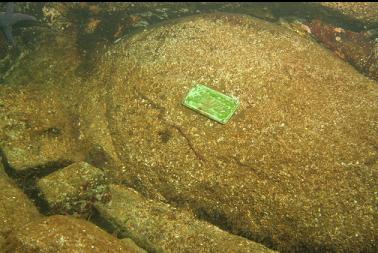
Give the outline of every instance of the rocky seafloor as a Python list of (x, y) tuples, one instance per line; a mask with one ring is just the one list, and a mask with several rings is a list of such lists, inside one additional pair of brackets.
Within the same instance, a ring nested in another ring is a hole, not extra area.
[[(128, 3), (91, 4), (87, 3), (21, 3), (16, 6), (18, 11), (35, 15), (41, 24), (14, 31), (18, 49), (7, 46), (5, 39), (0, 40), (0, 148), (1, 152), (0, 175), (0, 252), (325, 252), (377, 252), (378, 121), (377, 50), (378, 5), (374, 3), (303, 3), (297, 4), (216, 3), (144, 4)], [(189, 90), (198, 82), (240, 99), (240, 106), (229, 122), (221, 125), (184, 107), (181, 102)]]

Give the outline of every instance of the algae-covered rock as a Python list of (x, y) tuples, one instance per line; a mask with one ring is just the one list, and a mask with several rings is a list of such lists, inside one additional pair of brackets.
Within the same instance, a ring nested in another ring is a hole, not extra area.
[(6, 247), (4, 252), (15, 253), (17, 252), (22, 253), (27, 252), (34, 253), (51, 253), (74, 252), (96, 252), (101, 253), (106, 252), (123, 253), (134, 252), (133, 249), (129, 249), (127, 245), (99, 228), (91, 223), (84, 220), (66, 216), (55, 215), (49, 217), (37, 220), (26, 225), (17, 231), (11, 234), (7, 239)]
[(122, 186), (110, 185), (112, 200), (106, 204), (96, 204), (96, 207), (102, 217), (109, 222), (125, 235), (133, 240), (141, 246), (151, 252), (274, 252), (259, 244), (241, 237), (230, 234), (207, 222), (198, 220), (189, 212), (180, 210), (160, 202), (146, 199), (135, 191)]
[(48, 203), (51, 209), (58, 213), (72, 212), (73, 210), (82, 212), (90, 208), (92, 202), (97, 201), (101, 201), (105, 194), (106, 190), (106, 179), (102, 170), (84, 162), (78, 162), (52, 173), (38, 181), (37, 185), (47, 203)]
[[(103, 62), (101, 74), (93, 79), (96, 86), (107, 84), (106, 96), (108, 127), (119, 158), (124, 168), (116, 177), (146, 195), (189, 207), (202, 217), (235, 233), (285, 252), (322, 251), (375, 251), (377, 229), (374, 225), (374, 191), (377, 155), (378, 84), (361, 75), (353, 68), (316, 43), (281, 27), (261, 20), (243, 16), (218, 14), (193, 17), (153, 28), (140, 33), (109, 50)], [(200, 83), (240, 99), (240, 107), (228, 124), (221, 125), (182, 106), (183, 98), (196, 83)]]
[[(0, 187), (1, 191), (0, 198), (0, 252), (5, 252), (1, 250), (3, 246), (6, 236), (11, 232), (16, 229), (17, 229), (30, 222), (41, 217), (37, 209), (34, 205), (20, 189), (7, 177), (5, 173), (0, 173)], [(2, 169), (2, 165), (0, 165), (0, 169)]]

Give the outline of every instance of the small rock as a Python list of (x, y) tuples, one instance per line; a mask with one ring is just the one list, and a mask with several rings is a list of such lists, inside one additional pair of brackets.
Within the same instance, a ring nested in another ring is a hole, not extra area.
[(106, 187), (104, 174), (101, 169), (92, 166), (84, 162), (78, 162), (55, 172), (41, 179), (36, 183), (50, 207), (60, 213), (76, 211), (83, 212), (88, 209), (93, 201), (98, 201), (103, 198)]
[(185, 211), (179, 210), (161, 202), (146, 199), (132, 189), (116, 185), (110, 185), (112, 200), (106, 204), (95, 204), (96, 208), (103, 217), (124, 232), (124, 235), (132, 239), (144, 248), (152, 252), (275, 252), (260, 244), (226, 232), (211, 224), (197, 219), (190, 213)]
[(135, 252), (133, 248), (129, 248), (127, 245), (99, 228), (93, 224), (81, 219), (75, 218), (68, 216), (55, 215), (38, 220), (28, 224), (17, 231), (9, 235), (6, 242), (5, 252), (39, 252), (50, 253), (73, 252), (89, 252), (94, 253), (99, 252), (103, 253), (108, 252), (116, 253)]

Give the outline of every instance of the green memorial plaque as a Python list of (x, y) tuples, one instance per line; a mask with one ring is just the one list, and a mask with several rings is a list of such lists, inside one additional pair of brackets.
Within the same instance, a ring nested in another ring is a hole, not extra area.
[(200, 84), (199, 84), (192, 88), (189, 92), (182, 103), (189, 108), (202, 114), (206, 116), (211, 119), (223, 124), (227, 123), (228, 121), (235, 112), (239, 105), (238, 99), (226, 95), (222, 93)]

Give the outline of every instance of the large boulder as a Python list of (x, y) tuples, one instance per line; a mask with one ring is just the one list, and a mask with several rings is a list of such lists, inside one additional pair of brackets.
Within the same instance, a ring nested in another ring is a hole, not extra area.
[[(374, 225), (374, 186), (376, 186), (377, 154), (378, 87), (376, 83), (364, 77), (351, 67), (314, 42), (276, 25), (245, 16), (219, 14), (192, 17), (144, 31), (117, 45), (106, 53), (99, 75), (94, 78), (94, 85), (105, 91), (101, 96), (106, 102), (106, 109), (103, 113), (120, 163), (116, 178), (150, 197), (162, 199), (179, 206), (189, 206), (200, 216), (232, 232), (263, 243), (281, 251), (291, 252), (316, 251), (375, 251), (377, 229)], [(228, 124), (221, 125), (182, 106), (182, 99), (197, 82), (240, 98), (240, 108)], [(81, 107), (82, 115), (87, 111)]]

